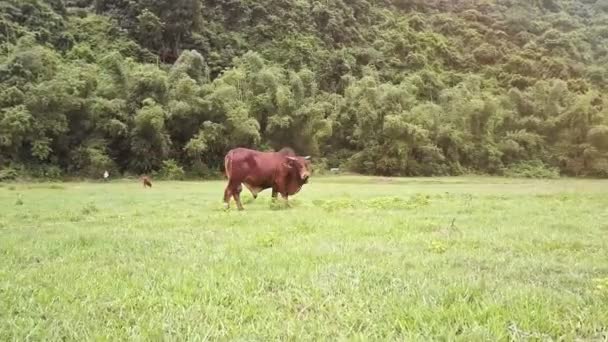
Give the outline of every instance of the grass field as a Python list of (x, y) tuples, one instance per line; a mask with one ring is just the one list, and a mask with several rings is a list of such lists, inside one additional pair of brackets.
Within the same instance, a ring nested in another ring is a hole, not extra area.
[(343, 176), (339, 177), (316, 177), (293, 199), (291, 208), (271, 204), (269, 191), (264, 191), (256, 201), (244, 194), (244, 212), (222, 210), (221, 199), (225, 182), (155, 182), (152, 189), (144, 190), (138, 182), (82, 183), (0, 184), (0, 341), (23, 340), (258, 340), (480, 340), (608, 340), (608, 182), (588, 180), (511, 180), (499, 178), (422, 178), (390, 179)]

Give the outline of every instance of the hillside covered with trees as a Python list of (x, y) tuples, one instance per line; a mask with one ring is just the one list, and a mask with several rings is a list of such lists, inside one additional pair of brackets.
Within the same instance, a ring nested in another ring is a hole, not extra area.
[(0, 4), (0, 169), (5, 178), (17, 173), (41, 177), (76, 176), (99, 177), (106, 168), (112, 173), (135, 174), (155, 172), (178, 174), (180, 167), (193, 177), (209, 176), (220, 171), (224, 154), (232, 147), (243, 146), (266, 150), (290, 146), (300, 154), (313, 155), (316, 168), (341, 167), (360, 173), (383, 175), (454, 175), (466, 173), (503, 174), (527, 168), (546, 170), (557, 169), (562, 175), (608, 177), (608, 0), (92, 0), (3, 0)]

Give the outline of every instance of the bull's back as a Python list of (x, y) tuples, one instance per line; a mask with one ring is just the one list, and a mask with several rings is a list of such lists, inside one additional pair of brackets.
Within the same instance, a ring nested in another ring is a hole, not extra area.
[(281, 157), (275, 152), (263, 152), (245, 148), (236, 148), (229, 151), (225, 158), (225, 166), (226, 174), (229, 179), (234, 179), (241, 182), (257, 183), (262, 184), (270, 183), (273, 177), (278, 164), (282, 162)]

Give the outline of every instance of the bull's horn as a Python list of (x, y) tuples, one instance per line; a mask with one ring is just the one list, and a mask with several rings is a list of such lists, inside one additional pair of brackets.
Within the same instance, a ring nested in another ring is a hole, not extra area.
[(306, 160), (310, 160), (311, 158), (311, 156), (305, 156), (304, 159)]
[(291, 156), (287, 156), (287, 159), (294, 161), (298, 160), (296, 158)]

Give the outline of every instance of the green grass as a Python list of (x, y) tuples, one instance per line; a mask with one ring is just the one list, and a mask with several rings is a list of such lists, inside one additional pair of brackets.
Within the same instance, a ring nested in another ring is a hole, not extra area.
[(558, 339), (606, 340), (608, 331), (608, 182), (585, 180), (512, 180), (500, 178), (422, 178), (394, 179), (346, 176), (342, 177), (316, 177), (293, 199), (291, 208), (271, 204), (269, 190), (254, 201), (244, 194), (245, 212), (222, 210), (223, 182), (154, 182), (153, 188), (144, 190), (138, 182), (39, 184), (12, 184), (0, 187), (0, 340), (259, 340), (421, 340), (440, 339), (470, 341)]

